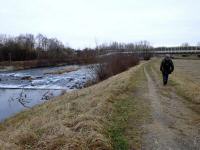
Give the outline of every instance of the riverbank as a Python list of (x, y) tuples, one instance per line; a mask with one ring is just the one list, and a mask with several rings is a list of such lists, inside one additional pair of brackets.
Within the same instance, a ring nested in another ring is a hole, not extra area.
[(69, 64), (68, 62), (60, 61), (56, 60), (58, 61), (41, 60), (30, 60), (28, 61), (17, 61), (7, 62), (9, 61), (0, 62), (0, 71), (14, 71), (28, 69), (36, 68), (49, 67), (63, 66)]
[(116, 101), (116, 106), (118, 102), (116, 98), (120, 96), (124, 97), (123, 94), (129, 91), (132, 97), (131, 91), (134, 84), (129, 80), (133, 80), (133, 76), (137, 76), (136, 70), (141, 70), (141, 64), (139, 66), (132, 68), (128, 71), (110, 78), (98, 84), (85, 89), (72, 92), (59, 97), (52, 101), (35, 107), (28, 111), (25, 111), (13, 117), (8, 119), (0, 125), (0, 146), (4, 148), (14, 149), (19, 148), (24, 148), (22, 149), (31, 148), (48, 149), (63, 148), (80, 149), (95, 148), (112, 149), (112, 143), (108, 135), (113, 133), (107, 129), (107, 125), (113, 122), (107, 119), (111, 119), (112, 113), (115, 109), (113, 105)]

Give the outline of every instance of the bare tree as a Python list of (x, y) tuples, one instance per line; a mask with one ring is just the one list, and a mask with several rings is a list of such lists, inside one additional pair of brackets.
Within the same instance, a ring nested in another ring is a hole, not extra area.
[(47, 51), (48, 47), (48, 38), (45, 36), (41, 34), (38, 34), (36, 37), (36, 42), (37, 44), (36, 45), (37, 49), (44, 50), (42, 51)]
[(36, 37), (36, 48), (38, 49), (42, 49), (42, 41), (44, 36), (42, 34), (38, 34)]
[(191, 45), (187, 42), (183, 43), (180, 45), (183, 47), (189, 47)]
[(0, 44), (3, 45), (5, 44), (7, 40), (7, 36), (4, 34), (0, 34)]

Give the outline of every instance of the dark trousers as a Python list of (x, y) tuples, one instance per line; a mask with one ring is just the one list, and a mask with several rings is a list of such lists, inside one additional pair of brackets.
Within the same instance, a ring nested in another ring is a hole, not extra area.
[(166, 85), (168, 81), (169, 74), (167, 73), (162, 72), (164, 73), (162, 73), (163, 77), (163, 84)]

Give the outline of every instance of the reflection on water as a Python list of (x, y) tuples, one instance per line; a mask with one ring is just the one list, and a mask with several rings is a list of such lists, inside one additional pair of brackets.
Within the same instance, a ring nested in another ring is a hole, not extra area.
[(35, 105), (43, 103), (45, 101), (49, 100), (53, 97), (60, 95), (63, 91), (59, 90), (35, 90), (17, 89), (0, 89), (0, 121), (1, 121), (21, 111), (29, 108)]

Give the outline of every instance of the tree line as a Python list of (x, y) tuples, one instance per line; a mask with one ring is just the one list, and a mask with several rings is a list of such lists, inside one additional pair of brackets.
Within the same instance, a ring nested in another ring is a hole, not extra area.
[(146, 41), (139, 41), (141, 42), (129, 43), (122, 43), (118, 42), (104, 43), (96, 46), (96, 50), (100, 51), (102, 53), (107, 53), (107, 52), (112, 50), (114, 51), (116, 51), (114, 50), (123, 52), (126, 51), (139, 51), (141, 52), (147, 50), (153, 49), (153, 48), (150, 44), (150, 42)]
[(136, 43), (121, 43), (117, 42), (105, 43), (98, 45), (94, 48), (86, 48), (82, 50), (73, 49), (69, 47), (67, 47), (60, 41), (56, 38), (49, 38), (44, 35), (40, 34), (39, 33), (36, 37), (32, 34), (23, 34), (16, 36), (10, 36), (1, 34), (0, 37), (0, 60), (1, 62), (8, 61), (17, 61), (40, 60), (53, 61), (57, 62), (59, 59), (59, 62), (80, 63), (93, 63), (97, 61), (97, 57), (100, 55), (105, 54), (110, 50), (123, 51), (144, 50), (151, 49), (152, 47), (148, 41), (143, 41)]
[(31, 34), (21, 34), (21, 35), (13, 37), (13, 36), (4, 35), (0, 35), (0, 61), (10, 61), (8, 60), (15, 61), (23, 61), (27, 60), (44, 59), (64, 59), (69, 56), (72, 52), (73, 51), (70, 47), (65, 47), (62, 42), (55, 38), (48, 38), (45, 36), (41, 34), (39, 34), (35, 36)]

